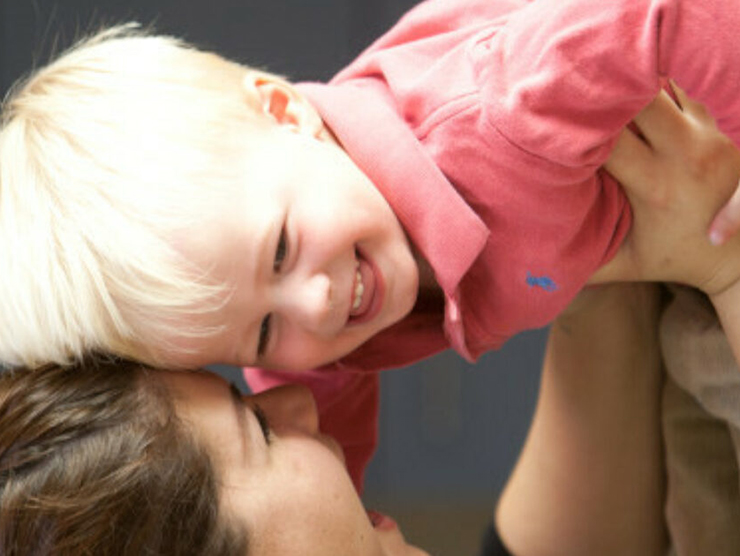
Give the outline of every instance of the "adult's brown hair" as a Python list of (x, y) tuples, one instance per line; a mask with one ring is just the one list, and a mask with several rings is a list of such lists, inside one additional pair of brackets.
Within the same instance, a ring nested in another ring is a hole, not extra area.
[(231, 525), (219, 506), (218, 478), (208, 456), (177, 418), (167, 393), (156, 378), (156, 372), (131, 362), (86, 364), (65, 368), (49, 366), (38, 369), (5, 371), (0, 377), (0, 553), (5, 556), (50, 555), (70, 556), (89, 555), (247, 555), (246, 532)]

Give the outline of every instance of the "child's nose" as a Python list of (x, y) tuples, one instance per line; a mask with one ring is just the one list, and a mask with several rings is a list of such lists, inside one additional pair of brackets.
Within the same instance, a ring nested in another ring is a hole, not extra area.
[(283, 289), (280, 296), (286, 318), (292, 320), (300, 327), (320, 336), (329, 336), (335, 334), (344, 324), (337, 309), (334, 290), (331, 279), (326, 273), (317, 273), (310, 276), (300, 277), (287, 283)]
[(312, 394), (306, 386), (298, 384), (291, 384), (268, 390), (252, 397), (252, 403), (257, 403), (264, 412), (274, 431), (278, 434), (288, 432), (296, 432), (311, 436), (318, 434), (319, 428), (319, 421), (316, 403)]

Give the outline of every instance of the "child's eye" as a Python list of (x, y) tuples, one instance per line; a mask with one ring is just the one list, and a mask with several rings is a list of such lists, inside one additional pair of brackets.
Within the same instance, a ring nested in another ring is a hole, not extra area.
[(285, 228), (284, 226), (281, 230), (276, 250), (273, 266), (275, 272), (279, 271), (286, 256), (287, 250), (287, 238)]
[(270, 338), (271, 326), (271, 321), (272, 315), (268, 313), (264, 318), (261, 323), (260, 327), (257, 351), (257, 356), (262, 357), (265, 352)]
[(265, 440), (268, 445), (271, 443), (272, 437), (272, 433), (269, 421), (266, 415), (262, 409), (259, 405), (255, 404), (253, 410), (258, 422)]

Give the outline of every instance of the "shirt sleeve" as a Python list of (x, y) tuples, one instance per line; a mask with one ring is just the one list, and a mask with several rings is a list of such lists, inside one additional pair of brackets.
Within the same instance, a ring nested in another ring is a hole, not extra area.
[(503, 341), (517, 333), (550, 322), (580, 290), (595, 270), (615, 254), (631, 223), (629, 208), (617, 183), (599, 169), (607, 159), (621, 130), (651, 101), (670, 77), (692, 97), (706, 105), (724, 133), (740, 145), (740, 63), (736, 62), (737, 33), (740, 28), (740, 2), (730, 0), (534, 0), (472, 37), (462, 62), (471, 63), (479, 93), (473, 125), (480, 142), (474, 146), (458, 125), (459, 141), (445, 143), (451, 153), (443, 151), (440, 164), (456, 184), (466, 184), (466, 171), (480, 158), (486, 185), (465, 194), (487, 205), (485, 219), (490, 231), (488, 272), (480, 272), (478, 281), (468, 280), (467, 298), (474, 301), (481, 285), (487, 287), (487, 313), (480, 312), (478, 327)]
[(377, 445), (379, 400), (379, 378), (376, 373), (369, 372), (335, 371), (283, 372), (244, 367), (243, 374), (251, 390), (256, 393), (275, 387), (292, 383), (301, 383), (310, 388), (316, 400), (319, 413), (321, 431), (335, 438), (342, 446), (348, 471), (358, 492), (362, 492), (365, 469), (371, 458)]
[(740, 27), (740, 2), (732, 0), (536, 0), (511, 15), (505, 26), (477, 45), (477, 55), (488, 121), (511, 142), (528, 152), (569, 168), (583, 167), (585, 177), (606, 160), (620, 130), (658, 93), (666, 78), (672, 79), (692, 97), (707, 106), (721, 129), (737, 143), (740, 138), (740, 96), (736, 87), (740, 80), (740, 63), (736, 62), (737, 34)]

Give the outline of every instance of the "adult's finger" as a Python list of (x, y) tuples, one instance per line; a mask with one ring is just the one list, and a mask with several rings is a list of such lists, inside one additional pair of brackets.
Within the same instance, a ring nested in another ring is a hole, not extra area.
[(694, 118), (700, 121), (710, 123), (715, 123), (706, 107), (702, 104), (690, 98), (685, 91), (678, 86), (675, 82), (669, 80), (669, 85), (681, 110), (691, 118)]
[(635, 116), (634, 123), (648, 142), (654, 149), (659, 150), (674, 146), (677, 140), (687, 136), (687, 117), (683, 112), (681, 108), (670, 96), (667, 92), (661, 90), (654, 100)]
[(608, 159), (603, 167), (622, 184), (625, 189), (629, 189), (635, 196), (642, 197), (650, 193), (656, 175), (660, 170), (651, 147), (640, 137), (630, 129), (624, 129), (620, 134)]
[(737, 188), (728, 202), (717, 214), (710, 225), (709, 230), (709, 239), (712, 244), (717, 245), (721, 245), (730, 237), (740, 230), (740, 181)]

